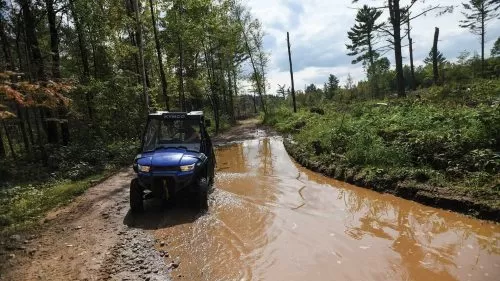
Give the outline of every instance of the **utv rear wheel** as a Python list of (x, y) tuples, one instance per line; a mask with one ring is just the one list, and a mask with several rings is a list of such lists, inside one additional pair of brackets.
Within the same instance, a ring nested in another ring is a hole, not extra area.
[(140, 187), (137, 181), (137, 179), (133, 179), (130, 186), (130, 208), (132, 212), (141, 212), (144, 210), (143, 201), (143, 191)]

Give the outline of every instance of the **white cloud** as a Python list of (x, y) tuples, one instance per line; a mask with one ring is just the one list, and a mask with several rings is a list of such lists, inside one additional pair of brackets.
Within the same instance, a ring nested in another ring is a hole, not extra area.
[[(295, 83), (296, 89), (303, 89), (304, 85), (314, 83), (321, 86), (331, 72), (337, 76), (344, 85), (348, 72), (357, 81), (364, 79), (365, 75), (361, 65), (353, 65), (349, 62), (353, 59), (346, 55), (347, 31), (353, 26), (356, 12), (355, 7), (359, 7), (364, 4), (377, 5), (384, 1), (366, 0), (353, 5), (350, 0), (247, 0), (247, 4), (251, 9), (252, 14), (262, 22), (265, 35), (266, 50), (270, 53), (270, 58), (268, 78), (271, 92), (276, 92), (278, 84), (290, 85), (286, 40), (286, 32), (289, 31), (291, 36)], [(441, 5), (456, 5), (454, 13), (437, 17), (431, 12), (427, 16), (416, 19), (412, 22), (412, 36), (414, 40), (414, 47), (415, 61), (420, 62), (428, 53), (432, 45), (434, 27), (440, 27), (440, 49), (448, 59), (453, 59), (462, 51), (466, 49), (471, 51), (480, 50), (479, 39), (474, 35), (465, 30), (458, 27), (459, 21), (463, 17), (458, 6), (459, 2), (455, 0), (438, 0)], [(500, 34), (500, 26), (497, 21), (490, 23), (486, 39), (486, 53), (488, 54), (494, 41)], [(414, 10), (416, 14), (429, 5), (431, 1), (414, 5)], [(389, 52), (385, 55), (393, 62), (393, 53)], [(408, 57), (408, 53), (405, 46), (403, 56)], [(385, 13), (381, 18), (388, 18)]]

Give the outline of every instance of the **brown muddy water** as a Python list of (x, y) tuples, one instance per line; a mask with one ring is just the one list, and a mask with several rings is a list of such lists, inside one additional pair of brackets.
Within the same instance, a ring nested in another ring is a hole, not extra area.
[(500, 225), (473, 219), (457, 214), (425, 206), (389, 195), (375, 192), (343, 183), (304, 169), (289, 158), (279, 137), (264, 137), (217, 149), (217, 175), (209, 213), (199, 217), (181, 208), (172, 210), (162, 227), (154, 232), (157, 239), (166, 241), (170, 256), (168, 260), (180, 261), (179, 267), (172, 272), (173, 280), (394, 280), (500, 280)]

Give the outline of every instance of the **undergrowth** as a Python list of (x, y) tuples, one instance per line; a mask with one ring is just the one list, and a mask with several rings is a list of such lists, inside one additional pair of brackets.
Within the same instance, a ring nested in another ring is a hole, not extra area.
[(484, 80), (467, 86), (449, 85), (422, 90), (409, 97), (400, 99), (396, 98), (366, 101), (352, 101), (348, 104), (334, 101), (317, 105), (323, 112), (310, 108), (302, 108), (295, 114), (287, 107), (278, 108), (263, 121), (280, 131), (293, 137), (295, 148), (300, 150), (310, 160), (315, 161), (327, 166), (333, 163), (344, 166), (356, 171), (376, 175), (373, 171), (394, 181), (414, 180), (432, 185), (448, 192), (460, 194), (486, 201), (500, 208), (500, 81)]

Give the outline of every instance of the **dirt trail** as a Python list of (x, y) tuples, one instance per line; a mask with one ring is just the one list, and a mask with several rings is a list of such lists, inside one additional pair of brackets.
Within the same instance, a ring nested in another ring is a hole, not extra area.
[[(14, 235), (0, 247), (0, 280), (161, 280), (168, 280), (172, 270), (178, 266), (178, 260), (168, 258), (167, 245), (162, 241), (157, 241), (147, 229), (154, 229), (166, 226), (164, 220), (173, 217), (172, 213), (155, 208), (139, 217), (130, 215), (128, 200), (128, 187), (134, 172), (129, 169), (125, 169), (88, 190), (69, 205), (49, 212), (44, 220), (37, 234), (24, 234)], [(248, 138), (255, 133), (258, 126), (257, 119), (243, 121), (239, 126), (233, 128), (226, 133), (213, 139), (216, 144)], [(180, 223), (186, 218), (179, 214), (172, 223)], [(197, 219), (198, 214), (187, 212), (191, 220)]]
[(287, 154), (281, 137), (269, 135), (271, 130), (260, 126), (256, 120), (248, 120), (213, 140), (216, 145), (232, 144), (216, 148), (217, 169), (213, 192), (210, 196), (209, 211), (202, 214), (188, 201), (179, 200), (166, 208), (156, 200), (146, 200), (144, 213), (132, 215), (129, 211), (128, 188), (133, 172), (127, 168), (92, 188), (69, 205), (49, 213), (36, 236), (22, 235), (12, 237), (7, 245), (0, 245), (0, 280), (172, 280), (179, 281), (258, 280), (403, 280), (489, 281), (500, 280), (500, 225), (425, 206), (393, 196), (354, 186), (328, 178), (299, 166)]
[(128, 185), (134, 173), (126, 169), (109, 178), (103, 182), (90, 189), (83, 195), (67, 206), (50, 212), (46, 217), (40, 233), (29, 237), (13, 236), (9, 242), (8, 260), (3, 263), (1, 280), (100, 280), (104, 279), (121, 280), (125, 277), (134, 280), (150, 278), (150, 280), (166, 280), (168, 275), (167, 268), (160, 257), (160, 253), (154, 250), (152, 239), (148, 233), (124, 225), (124, 218), (128, 213)]

